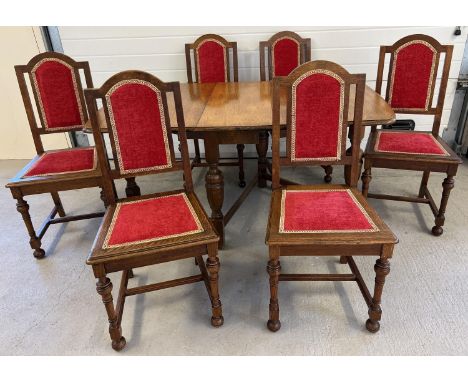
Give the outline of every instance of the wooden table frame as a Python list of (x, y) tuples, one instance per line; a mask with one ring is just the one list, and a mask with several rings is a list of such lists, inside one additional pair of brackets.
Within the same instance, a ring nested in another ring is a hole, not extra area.
[[(187, 137), (193, 139), (203, 139), (205, 146), (205, 156), (209, 167), (205, 177), (206, 192), (211, 211), (210, 219), (220, 237), (219, 248), (224, 246), (224, 230), (229, 221), (256, 184), (261, 188), (266, 187), (267, 180), (271, 180), (269, 169), (270, 165), (266, 157), (269, 143), (269, 135), (272, 128), (271, 90), (271, 82), (251, 82), (204, 84), (180, 84), (183, 105)], [(224, 181), (222, 172), (219, 167), (219, 146), (223, 144), (255, 144), (258, 155), (258, 173), (250, 182), (226, 213), (223, 213), (224, 195)], [(367, 126), (393, 123), (396, 115), (382, 97), (366, 86), (364, 100), (363, 125)], [(173, 100), (168, 98), (169, 117), (172, 126), (176, 126), (176, 115)], [(286, 92), (281, 97), (281, 125), (286, 126)], [(101, 109), (98, 118), (102, 127), (102, 132), (106, 132), (106, 122)], [(354, 109), (350, 106), (348, 119), (351, 126), (354, 116)], [(354, 92), (350, 91), (350, 99), (354, 99)], [(85, 131), (90, 131), (90, 126), (85, 126)], [(172, 131), (178, 132), (176, 127)], [(354, 101), (349, 103), (354, 106)]]

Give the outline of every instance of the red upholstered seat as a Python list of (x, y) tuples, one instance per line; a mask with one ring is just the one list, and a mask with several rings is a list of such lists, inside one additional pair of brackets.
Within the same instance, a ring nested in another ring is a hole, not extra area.
[(273, 45), (273, 76), (286, 76), (290, 74), (292, 70), (299, 66), (300, 58), (300, 46), (298, 42), (290, 38), (285, 37), (277, 40)]
[(408, 154), (431, 155), (448, 156), (449, 154), (431, 133), (398, 132), (389, 132), (379, 131), (376, 141), (375, 148), (375, 152), (404, 153)]
[(365, 210), (349, 189), (318, 189), (316, 190), (282, 190), (280, 223), (279, 230), (280, 233), (315, 233), (348, 232), (374, 232), (379, 230)]
[(193, 207), (185, 193), (176, 194), (156, 197), (134, 201), (118, 203), (114, 212), (111, 223), (104, 242), (103, 248), (109, 248), (142, 243), (189, 235), (197, 233), (203, 232), (203, 228)]
[(51, 151), (44, 153), (23, 176), (24, 177), (43, 176), (73, 173), (92, 170), (96, 168), (96, 157), (94, 147), (88, 147), (90, 148), (67, 149), (63, 150)]

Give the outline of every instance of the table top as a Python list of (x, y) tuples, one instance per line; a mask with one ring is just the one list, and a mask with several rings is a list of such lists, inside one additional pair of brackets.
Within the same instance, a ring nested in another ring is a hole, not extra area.
[[(272, 127), (272, 89), (271, 82), (264, 81), (262, 82), (249, 82), (205, 84), (184, 84), (180, 85), (186, 127), (188, 131), (205, 131), (258, 130)], [(380, 95), (366, 85), (363, 114), (363, 125), (391, 124), (395, 119), (395, 113)], [(173, 97), (168, 95), (168, 107), (171, 126), (177, 127)], [(281, 124), (286, 124), (286, 94), (281, 97)], [(350, 92), (349, 122), (353, 122), (354, 106), (354, 85)], [(102, 132), (107, 132), (107, 126), (103, 109), (99, 109), (98, 117)], [(93, 131), (89, 120), (85, 125), (84, 129), (87, 133)]]

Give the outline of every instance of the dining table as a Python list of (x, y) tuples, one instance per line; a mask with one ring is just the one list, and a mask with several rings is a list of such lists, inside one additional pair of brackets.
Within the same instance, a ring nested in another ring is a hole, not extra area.
[[(256, 82), (195, 83), (181, 83), (180, 86), (187, 137), (191, 139), (204, 139), (205, 159), (208, 167), (205, 177), (206, 192), (211, 211), (210, 219), (220, 237), (219, 248), (224, 248), (225, 227), (255, 185), (263, 189), (271, 178), (267, 156), (269, 144), (269, 137), (272, 127), (272, 81), (258, 81)], [(255, 144), (258, 157), (258, 173), (247, 185), (230, 208), (224, 214), (224, 185), (223, 174), (220, 168), (220, 152), (219, 147), (224, 144)], [(367, 126), (390, 124), (395, 121), (395, 114), (393, 110), (378, 93), (366, 85), (364, 99), (362, 125)], [(177, 124), (173, 97), (167, 97), (167, 104), (172, 131), (177, 134)], [(349, 96), (348, 124), (352, 127), (354, 116), (354, 104), (355, 90), (352, 85)], [(287, 93), (281, 93), (281, 126), (286, 128), (286, 109)], [(102, 133), (107, 133), (107, 125), (104, 112), (102, 108), (98, 112), (99, 127)], [(84, 127), (85, 132), (92, 132), (91, 124), (89, 120)]]

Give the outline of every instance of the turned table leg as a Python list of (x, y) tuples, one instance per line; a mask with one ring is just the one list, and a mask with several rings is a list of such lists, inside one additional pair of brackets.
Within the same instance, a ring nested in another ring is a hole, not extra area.
[(387, 258), (381, 256), (376, 262), (374, 269), (376, 274), (375, 281), (375, 286), (374, 293), (371, 304), (368, 311), (369, 318), (366, 322), (366, 326), (367, 330), (373, 333), (377, 332), (380, 328), (380, 322), (382, 313), (381, 304), (381, 298), (386, 276), (390, 273), (390, 264)]
[(209, 166), (205, 178), (205, 183), (208, 201), (212, 212), (210, 219), (214, 226), (220, 238), (218, 245), (220, 249), (224, 246), (224, 217), (222, 212), (222, 208), (224, 200), (224, 184), (223, 175), (218, 166), (219, 160), (219, 145), (217, 142), (215, 137), (205, 137), (205, 154), (206, 160)]
[(440, 236), (443, 232), (443, 227), (445, 220), (445, 214), (446, 208), (451, 191), (454, 187), (454, 180), (452, 175), (448, 175), (444, 180), (442, 184), (443, 188), (442, 196), (440, 205), (438, 213), (435, 219), (435, 225), (432, 229), (432, 233), (436, 236)]
[(259, 142), (256, 146), (258, 157), (258, 187), (263, 188), (267, 186), (266, 179), (268, 163), (266, 156), (268, 149), (269, 134), (267, 130), (259, 132)]
[(237, 144), (238, 161), (239, 165), (239, 186), (243, 188), (246, 186), (245, 178), (244, 165), (244, 154), (243, 154), (245, 146), (244, 144)]
[(17, 210), (22, 216), (23, 220), (25, 224), (30, 237), (30, 241), (29, 242), (31, 247), (34, 251), (33, 256), (37, 259), (43, 258), (45, 255), (45, 251), (41, 247), (41, 240), (37, 236), (34, 228), (32, 222), (31, 217), (29, 213), (29, 206), (27, 202), (20, 196), (16, 196), (17, 204)]
[(372, 179), (371, 168), (372, 165), (370, 161), (366, 160), (365, 159), (364, 166), (364, 172), (363, 172), (361, 177), (362, 183), (362, 192), (363, 196), (367, 198), (368, 194), (369, 186), (371, 179)]
[(104, 276), (98, 278), (96, 285), (96, 290), (101, 296), (108, 316), (109, 326), (109, 331), (112, 342), (112, 348), (117, 351), (121, 350), (126, 346), (126, 341), (122, 334), (121, 326), (118, 322), (118, 319), (113, 302), (112, 291), (112, 284), (109, 278)]
[(135, 177), (129, 177), (131, 178), (126, 178), (127, 185), (125, 189), (126, 195), (128, 197), (140, 196), (141, 194), (140, 189), (135, 180)]
[(325, 166), (321, 166), (325, 171), (324, 181), (327, 183), (330, 183), (332, 180), (333, 166), (329, 165), (323, 165)]
[(223, 325), (224, 319), (222, 313), (222, 306), (221, 302), (219, 298), (219, 291), (218, 276), (219, 272), (220, 264), (219, 260), (217, 256), (217, 248), (216, 244), (208, 244), (208, 258), (206, 264), (207, 269), (209, 276), (209, 282), (211, 294), (212, 314), (211, 320), (211, 324), (216, 327)]
[(270, 247), (269, 252), (269, 256), (270, 258), (267, 266), (267, 270), (269, 275), (270, 292), (269, 315), (269, 319), (267, 323), (268, 330), (275, 332), (281, 328), (281, 323), (279, 319), (279, 306), (278, 295), (279, 277), (281, 268), (279, 258), (279, 253), (278, 248), (274, 247)]

